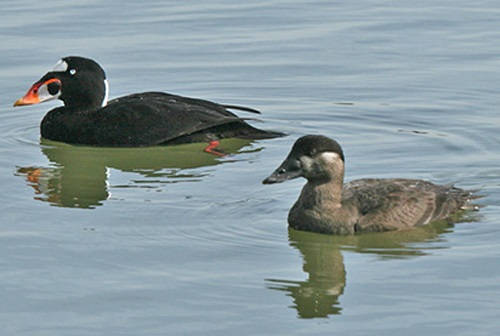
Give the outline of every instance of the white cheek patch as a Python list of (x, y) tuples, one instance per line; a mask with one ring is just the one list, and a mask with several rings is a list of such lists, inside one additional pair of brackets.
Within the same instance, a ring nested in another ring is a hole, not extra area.
[(68, 64), (62, 59), (58, 61), (52, 70), (54, 72), (63, 72), (67, 71), (68, 67)]
[(339, 154), (332, 152), (323, 152), (313, 157), (305, 156), (300, 157), (299, 161), (300, 160), (305, 177), (309, 179), (309, 178), (318, 179), (328, 177), (332, 177), (339, 173), (339, 169), (342, 170), (343, 162)]
[(341, 159), (338, 153), (332, 152), (324, 152), (320, 154), (320, 158), (324, 161), (329, 164), (336, 162)]
[(105, 107), (107, 104), (109, 96), (109, 85), (107, 79), (104, 80), (105, 89), (105, 93), (104, 98), (102, 102), (101, 107)]

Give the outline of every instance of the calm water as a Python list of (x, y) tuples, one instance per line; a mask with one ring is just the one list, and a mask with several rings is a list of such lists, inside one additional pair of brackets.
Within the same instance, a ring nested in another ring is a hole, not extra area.
[[(19, 1), (4, 0), (0, 13), (0, 87), (2, 92), (0, 134), (0, 323), (4, 335), (216, 335), (283, 334), (312, 335), (335, 334), (360, 335), (492, 335), (498, 333), (500, 310), (500, 141), (498, 136), (500, 89), (500, 6), (497, 1), (313, 1), (273, 0), (239, 4), (233, 1), (149, 1)], [(38, 126), (45, 112), (59, 103), (12, 109), (12, 104), (62, 56), (79, 55), (95, 58), (106, 69), (113, 97), (144, 90), (160, 90), (227, 103), (252, 106), (264, 112), (259, 128), (286, 131), (289, 137), (251, 143), (238, 140), (223, 141), (222, 146), (230, 155), (220, 159), (201, 152), (202, 144), (162, 148), (130, 149), (104, 149), (72, 146), (40, 140)], [(266, 187), (260, 183), (282, 160), (297, 136), (317, 132), (339, 139), (347, 155), (347, 180), (364, 177), (414, 177), (481, 190), (483, 208), (466, 222), (450, 227), (437, 225), (409, 232), (343, 237), (333, 237), (287, 230), (286, 215), (305, 181), (301, 180)]]

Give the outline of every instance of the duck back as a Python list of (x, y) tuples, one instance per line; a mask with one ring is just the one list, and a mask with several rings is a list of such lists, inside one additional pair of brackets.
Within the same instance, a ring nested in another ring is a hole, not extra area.
[(60, 107), (52, 110), (46, 115), (41, 124), (41, 133), (42, 137), (52, 140), (75, 144), (107, 146), (149, 146), (153, 145), (208, 141), (222, 138), (235, 137), (250, 139), (262, 139), (283, 136), (282, 133), (260, 130), (248, 124), (241, 118), (229, 111), (224, 106), (209, 101), (185, 97), (159, 92), (147, 92), (125, 96), (112, 100), (105, 107), (89, 110), (76, 110), (65, 107)]
[(359, 179), (344, 185), (342, 206), (356, 208), (359, 217), (354, 226), (354, 232), (374, 232), (404, 229), (424, 225), (437, 220), (450, 219), (451, 215), (465, 208), (472, 196), (471, 192), (449, 185), (437, 185), (427, 181), (411, 179)]

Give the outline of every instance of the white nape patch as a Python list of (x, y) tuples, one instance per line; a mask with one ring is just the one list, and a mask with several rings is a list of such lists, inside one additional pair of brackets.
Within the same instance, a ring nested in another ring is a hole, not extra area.
[(107, 192), (108, 190), (108, 195), (106, 199), (107, 200), (108, 200), (112, 197), (111, 188), (110, 181), (109, 183), (111, 173), (111, 169), (108, 167), (106, 167), (106, 173), (105, 171), (106, 177), (105, 181), (106, 187)]
[(322, 152), (320, 156), (323, 160), (329, 163), (332, 163), (337, 161), (340, 160), (340, 157), (338, 153), (332, 152)]
[(63, 59), (62, 59), (57, 62), (52, 71), (55, 72), (63, 72), (67, 71), (68, 67), (67, 61), (66, 63)]
[(105, 93), (104, 98), (102, 102), (101, 107), (105, 107), (107, 104), (109, 96), (109, 85), (107, 79), (104, 80), (105, 89)]

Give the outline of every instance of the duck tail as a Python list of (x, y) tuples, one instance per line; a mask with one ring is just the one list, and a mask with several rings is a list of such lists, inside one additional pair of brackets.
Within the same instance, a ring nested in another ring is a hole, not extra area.
[(240, 130), (240, 131), (237, 136), (238, 138), (247, 139), (253, 139), (257, 140), (262, 139), (269, 139), (286, 136), (287, 134), (280, 132), (274, 131), (262, 130), (246, 124), (246, 126), (244, 130)]
[(257, 114), (261, 114), (261, 112), (255, 109), (244, 106), (234, 105), (221, 105), (226, 109), (230, 109), (243, 111)]

